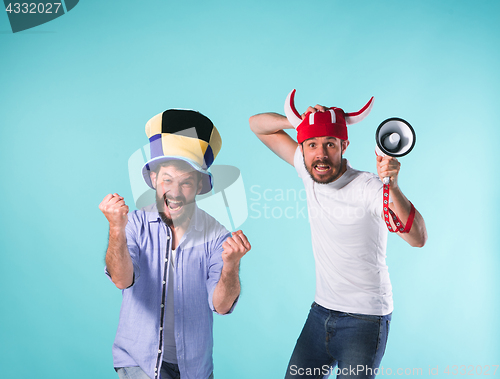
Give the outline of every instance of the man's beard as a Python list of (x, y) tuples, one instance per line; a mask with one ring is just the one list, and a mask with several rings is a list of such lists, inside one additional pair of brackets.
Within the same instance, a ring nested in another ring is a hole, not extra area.
[[(194, 203), (187, 203), (184, 197), (180, 197), (173, 199), (168, 199), (165, 193), (161, 198), (156, 193), (156, 203), (159, 215), (162, 220), (167, 226), (171, 227), (177, 227), (183, 225), (186, 221), (190, 220), (194, 210)], [(182, 201), (184, 209), (184, 212), (180, 215), (174, 220), (165, 212), (165, 208), (168, 200), (178, 201)]]
[(334, 170), (333, 174), (321, 180), (315, 177), (312, 170), (313, 170), (315, 165), (322, 164), (328, 165), (332, 168), (334, 167), (333, 163), (329, 159), (317, 160), (312, 162), (310, 168), (306, 166), (304, 154), (303, 157), (303, 162), (306, 169), (310, 176), (313, 181), (319, 184), (328, 184), (338, 179), (342, 174), (342, 170), (343, 156), (341, 152), (341, 157), (340, 162), (336, 170)]

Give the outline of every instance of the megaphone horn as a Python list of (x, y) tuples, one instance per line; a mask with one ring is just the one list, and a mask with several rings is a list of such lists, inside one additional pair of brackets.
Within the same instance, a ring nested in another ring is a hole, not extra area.
[[(401, 157), (407, 155), (413, 148), (416, 142), (416, 135), (414, 130), (408, 122), (400, 118), (394, 118), (396, 117), (387, 119), (380, 124), (376, 131), (375, 139), (376, 137), (376, 154), (382, 156)], [(390, 178), (384, 178), (383, 183), (387, 184)]]

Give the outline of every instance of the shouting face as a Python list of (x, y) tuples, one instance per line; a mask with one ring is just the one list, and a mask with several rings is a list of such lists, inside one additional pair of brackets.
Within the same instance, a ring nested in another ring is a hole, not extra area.
[(157, 207), (161, 217), (167, 225), (175, 227), (182, 225), (191, 218), (194, 208), (195, 197), (201, 190), (202, 186), (202, 182), (199, 176), (199, 173), (186, 164), (185, 166), (176, 164), (163, 166), (156, 172), (151, 173), (152, 184), (155, 183), (156, 193)]
[(328, 137), (316, 137), (305, 140), (300, 146), (304, 159), (305, 166), (311, 177), (315, 182), (323, 184), (331, 183), (340, 177), (346, 170), (346, 166), (343, 160), (342, 156), (348, 146), (349, 141), (327, 136)]

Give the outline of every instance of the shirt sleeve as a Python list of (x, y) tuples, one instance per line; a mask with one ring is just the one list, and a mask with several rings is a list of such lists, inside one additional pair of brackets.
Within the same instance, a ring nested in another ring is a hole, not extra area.
[[(133, 275), (133, 283), (129, 288), (134, 285), (136, 281), (140, 276), (140, 268), (138, 262), (139, 262), (140, 250), (137, 241), (138, 235), (138, 231), (137, 227), (138, 223), (137, 211), (128, 213), (128, 222), (126, 226), (126, 235), (127, 247), (132, 260), (134, 270)], [(104, 271), (111, 281), (111, 276), (109, 272), (105, 266)]]
[(305, 168), (303, 156), (300, 151), (300, 146), (297, 146), (297, 148), (294, 155), (294, 166), (300, 178), (304, 178), (304, 175), (308, 175), (306, 168)]
[(373, 174), (368, 174), (369, 176), (366, 182), (365, 193), (366, 194), (365, 199), (367, 203), (367, 207), (370, 213), (375, 217), (382, 217), (383, 205), (383, 185), (380, 179), (377, 175)]
[[(208, 294), (209, 307), (213, 312), (217, 313), (213, 304), (213, 295), (216, 287), (220, 279), (222, 269), (223, 265), (222, 255), (223, 249), (222, 244), (227, 238), (231, 236), (231, 233), (224, 229), (224, 232), (220, 234), (218, 238), (215, 239), (211, 245), (208, 273), (208, 277), (206, 282)], [(238, 297), (234, 302), (230, 310), (225, 314), (230, 314), (234, 309), (238, 301)]]

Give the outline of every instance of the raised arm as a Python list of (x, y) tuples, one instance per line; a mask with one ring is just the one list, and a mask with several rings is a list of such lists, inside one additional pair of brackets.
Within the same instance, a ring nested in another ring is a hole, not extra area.
[(223, 266), (220, 278), (214, 291), (213, 298), (213, 305), (218, 314), (224, 314), (228, 313), (239, 295), (241, 289), (239, 277), (239, 267), (241, 258), (252, 248), (246, 237), (241, 230), (238, 230), (222, 244), (223, 250), (222, 256), (223, 262)]
[[(410, 201), (404, 195), (398, 185), (398, 176), (401, 165), (397, 159), (392, 157), (387, 156), (385, 157), (377, 156), (377, 170), (381, 180), (385, 177), (390, 177), (390, 185), (389, 189), (392, 200), (389, 206), (404, 224), (408, 219), (411, 209)], [(421, 214), (415, 209), (415, 215), (412, 227), (408, 233), (398, 233), (404, 240), (414, 247), (423, 247), (427, 240), (427, 232), (424, 220)], [(393, 229), (396, 227), (390, 219)]]
[(275, 113), (262, 113), (250, 117), (249, 121), (251, 129), (264, 144), (278, 156), (293, 166), (293, 159), (297, 146), (297, 142), (290, 137), (283, 129), (294, 129), (293, 127), (285, 116)]
[(108, 194), (99, 205), (99, 209), (103, 212), (109, 223), (109, 237), (108, 246), (105, 259), (107, 269), (113, 282), (119, 289), (123, 289), (127, 288), (133, 284), (133, 264), (127, 247), (125, 227), (128, 221), (128, 215), (129, 207), (124, 203), (124, 198), (116, 194)]

